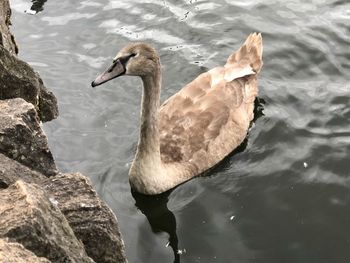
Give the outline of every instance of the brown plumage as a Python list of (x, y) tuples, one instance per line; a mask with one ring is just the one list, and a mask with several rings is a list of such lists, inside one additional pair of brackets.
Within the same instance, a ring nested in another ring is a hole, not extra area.
[(160, 67), (159, 58), (155, 50), (148, 45), (143, 43), (132, 44), (119, 51), (112, 68), (119, 72), (107, 71), (101, 75), (92, 83), (94, 87), (117, 76), (123, 74), (141, 76), (144, 85), (142, 103), (140, 136), (137, 152), (132, 166), (130, 170), (130, 183), (137, 191), (147, 194), (158, 194), (186, 181), (212, 167), (240, 145), (246, 136), (250, 123), (253, 118), (254, 101), (258, 93), (257, 84), (257, 75), (260, 71), (262, 66), (262, 39), (260, 34), (253, 33), (247, 39), (240, 49), (231, 55), (223, 67), (218, 67), (200, 75), (194, 80), (159, 106), (160, 84)]

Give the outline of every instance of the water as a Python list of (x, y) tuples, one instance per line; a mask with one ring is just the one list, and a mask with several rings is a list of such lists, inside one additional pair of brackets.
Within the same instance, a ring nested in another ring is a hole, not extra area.
[[(116, 212), (126, 245), (129, 262), (174, 262), (220, 262), (308, 262), (350, 262), (350, 175), (350, 96), (349, 72), (350, 66), (350, 3), (344, 0), (312, 1), (290, 0), (286, 1), (266, 0), (234, 1), (230, 0), (200, 1), (118, 1), (114, 0), (36, 1), (37, 15), (26, 14), (33, 3), (26, 0), (11, 0), (13, 11), (13, 30), (20, 48), (19, 56), (39, 71), (46, 84), (58, 96), (60, 112), (58, 119), (44, 125), (58, 167), (63, 171), (80, 171), (90, 177), (98, 192)], [(129, 77), (120, 78), (93, 90), (89, 84), (111, 61), (118, 50), (131, 41), (140, 40), (150, 42), (159, 50), (163, 67), (163, 101), (200, 73), (224, 62), (229, 54), (241, 44), (249, 33), (255, 31), (262, 31), (264, 39), (264, 68), (259, 78), (260, 98), (265, 101), (263, 115), (255, 121), (248, 139), (242, 147), (204, 177), (197, 178), (177, 188), (170, 193), (156, 198), (145, 198), (131, 193), (127, 175), (137, 143), (140, 95), (140, 80)]]

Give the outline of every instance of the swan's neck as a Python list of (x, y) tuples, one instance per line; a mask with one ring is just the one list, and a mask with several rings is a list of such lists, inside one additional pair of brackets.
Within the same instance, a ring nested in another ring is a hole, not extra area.
[(158, 113), (160, 101), (160, 81), (161, 83), (160, 71), (157, 71), (156, 74), (142, 78), (143, 84), (143, 89), (141, 109), (140, 130), (139, 140), (136, 154), (129, 173), (130, 177), (129, 179), (132, 185), (137, 191), (145, 193), (155, 193), (159, 191), (157, 188), (157, 183), (159, 176), (163, 176), (163, 172), (160, 154), (160, 145), (158, 121)]
[[(188, 179), (186, 175), (182, 175), (178, 170), (173, 170), (169, 165), (162, 163), (160, 152), (160, 134), (158, 120), (159, 113), (161, 80), (160, 69), (156, 73), (151, 76), (145, 77), (142, 78), (143, 84), (143, 89), (141, 111), (141, 120), (139, 140), (136, 154), (129, 172), (129, 179), (132, 186), (135, 189), (139, 192), (146, 194), (157, 194), (165, 191)], [(176, 171), (177, 176), (170, 176)]]
[(142, 104), (141, 105), (140, 131), (139, 140), (137, 151), (136, 158), (144, 158), (147, 156), (151, 156), (160, 160), (160, 147), (159, 138), (158, 117), (158, 113), (160, 101), (160, 74), (155, 74), (155, 75), (142, 78), (143, 84)]

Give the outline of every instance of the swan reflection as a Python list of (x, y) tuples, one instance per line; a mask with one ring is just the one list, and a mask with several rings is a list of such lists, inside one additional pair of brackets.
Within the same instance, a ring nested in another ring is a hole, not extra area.
[(174, 263), (180, 263), (180, 256), (178, 253), (178, 239), (176, 231), (177, 227), (176, 223), (176, 219), (173, 213), (169, 210), (167, 205), (171, 191), (161, 194), (154, 196), (149, 196), (145, 195), (132, 191), (132, 195), (136, 201), (135, 205), (146, 217), (150, 225), (153, 232), (156, 233), (166, 232), (169, 236), (169, 241), (167, 245), (172, 248), (174, 256)]

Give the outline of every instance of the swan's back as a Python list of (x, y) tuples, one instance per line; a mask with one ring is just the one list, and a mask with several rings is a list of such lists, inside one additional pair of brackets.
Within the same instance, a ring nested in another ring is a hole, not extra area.
[(194, 176), (208, 169), (220, 161), (242, 143), (247, 134), (250, 123), (253, 118), (254, 102), (258, 92), (257, 85), (257, 76), (262, 66), (262, 39), (260, 34), (255, 33), (250, 35), (240, 49), (229, 57), (224, 67), (218, 67), (200, 75), (176, 94), (169, 98), (160, 108), (160, 149), (162, 162), (169, 165), (174, 165), (179, 169), (186, 170), (184, 176)]

